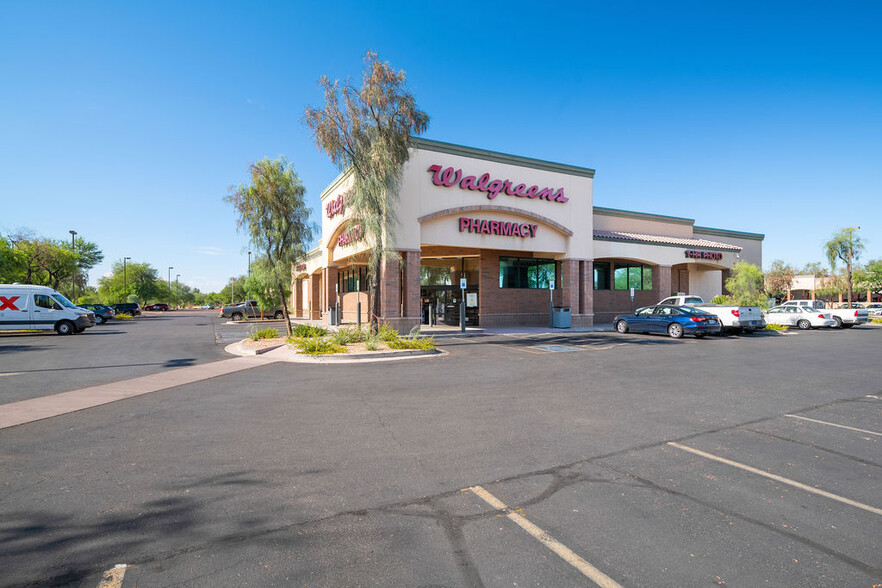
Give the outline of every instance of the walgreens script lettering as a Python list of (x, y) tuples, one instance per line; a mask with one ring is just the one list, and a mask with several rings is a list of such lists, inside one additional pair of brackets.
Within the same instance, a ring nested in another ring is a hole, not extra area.
[(480, 176), (470, 175), (463, 177), (462, 169), (455, 169), (451, 167), (444, 168), (437, 164), (433, 164), (427, 170), (433, 174), (432, 181), (435, 186), (451, 187), (458, 184), (460, 189), (487, 193), (487, 198), (492, 200), (502, 193), (510, 196), (544, 200), (561, 203), (566, 203), (569, 199), (565, 196), (563, 187), (557, 189), (546, 187), (540, 189), (538, 185), (528, 186), (524, 183), (514, 184), (511, 180), (491, 179), (490, 173), (485, 173)]

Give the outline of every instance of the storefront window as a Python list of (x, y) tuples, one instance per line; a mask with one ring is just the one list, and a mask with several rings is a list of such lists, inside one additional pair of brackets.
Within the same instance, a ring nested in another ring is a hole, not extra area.
[(440, 267), (424, 266), (426, 265), (420, 267), (420, 282), (422, 286), (429, 286), (452, 285), (452, 273), (450, 267)]
[(616, 265), (614, 272), (614, 286), (616, 290), (628, 290), (633, 287), (636, 290), (652, 290), (652, 267), (644, 265)]
[(556, 282), (556, 264), (554, 260), (546, 259), (500, 257), (499, 288), (523, 288), (548, 289), (550, 284)]
[(358, 267), (352, 269), (340, 271), (339, 278), (342, 292), (358, 292), (367, 291), (367, 267)]
[(610, 290), (610, 264), (603, 262), (594, 262), (594, 290)]

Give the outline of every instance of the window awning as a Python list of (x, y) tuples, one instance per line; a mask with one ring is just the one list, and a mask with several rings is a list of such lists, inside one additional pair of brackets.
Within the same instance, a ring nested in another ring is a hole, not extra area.
[(594, 230), (593, 234), (595, 239), (602, 240), (625, 241), (638, 243), (663, 245), (670, 246), (680, 246), (729, 251), (742, 251), (742, 247), (730, 244), (712, 241), (704, 239), (639, 233), (622, 231)]

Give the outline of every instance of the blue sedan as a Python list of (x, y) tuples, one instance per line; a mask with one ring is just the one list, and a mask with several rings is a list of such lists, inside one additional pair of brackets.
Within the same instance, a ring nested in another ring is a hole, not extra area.
[(635, 314), (621, 315), (614, 318), (614, 327), (620, 333), (626, 333), (630, 331), (666, 333), (673, 338), (680, 338), (685, 334), (692, 334), (699, 338), (709, 334), (719, 334), (721, 330), (721, 325), (719, 320), (716, 316), (698, 308), (683, 306), (659, 305), (638, 309)]

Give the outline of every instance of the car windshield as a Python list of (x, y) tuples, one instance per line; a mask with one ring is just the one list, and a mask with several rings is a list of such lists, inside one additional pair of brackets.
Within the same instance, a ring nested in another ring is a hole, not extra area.
[(52, 296), (63, 306), (69, 308), (79, 308), (75, 305), (65, 297), (59, 293), (56, 293)]

